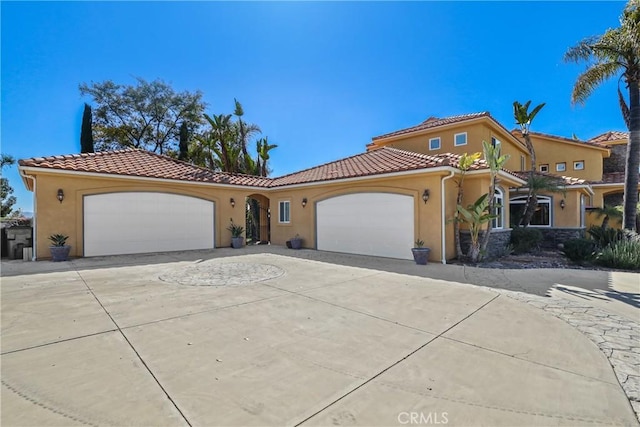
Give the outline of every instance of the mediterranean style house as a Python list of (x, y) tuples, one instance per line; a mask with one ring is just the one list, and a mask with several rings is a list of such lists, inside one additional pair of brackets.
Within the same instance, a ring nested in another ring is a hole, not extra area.
[[(495, 196), (500, 205), (499, 216), (493, 223), (492, 246), (496, 251), (508, 242), (513, 219), (523, 207), (529, 155), (518, 131), (509, 131), (487, 112), (441, 118), (432, 117), (413, 127), (374, 137), (364, 153), (280, 177), (270, 178), (216, 172), (160, 155), (136, 149), (24, 159), (19, 161), (19, 169), (26, 187), (34, 193), (34, 258), (49, 258), (48, 236), (58, 233), (68, 235), (73, 257), (199, 249), (230, 246), (229, 223), (245, 224), (246, 200), (256, 200), (260, 208), (260, 240), (282, 246), (295, 235), (303, 238), (303, 247), (329, 251), (409, 259), (416, 239), (422, 239), (431, 250), (430, 260), (444, 262), (455, 257), (452, 217), (455, 211), (461, 154), (482, 151), (482, 140), (499, 146), (510, 158), (498, 176), (499, 184)], [(588, 214), (589, 208), (617, 201), (623, 192), (624, 162), (627, 134), (619, 132), (610, 132), (585, 141), (531, 132), (540, 173), (557, 176), (566, 185), (563, 193), (542, 194), (532, 224), (544, 231), (546, 243), (555, 244), (580, 234), (596, 219)], [(464, 181), (464, 205), (471, 203), (488, 191), (490, 179), (488, 167), (482, 159), (472, 165)]]

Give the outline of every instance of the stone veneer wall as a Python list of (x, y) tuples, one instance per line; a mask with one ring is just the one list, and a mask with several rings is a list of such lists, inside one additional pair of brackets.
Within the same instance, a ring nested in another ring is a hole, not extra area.
[[(557, 249), (558, 244), (563, 243), (571, 239), (585, 237), (585, 228), (537, 228), (542, 232), (543, 238), (541, 245), (541, 249), (548, 249), (550, 250)], [(487, 252), (483, 258), (486, 259), (498, 258), (504, 254), (505, 249), (510, 242), (511, 234), (511, 229), (497, 230), (493, 229), (490, 238), (487, 248)], [(470, 232), (462, 230), (461, 235), (461, 243), (464, 254), (467, 254), (470, 242)]]
[(585, 237), (585, 228), (537, 228), (542, 232), (543, 238), (541, 245), (541, 249), (557, 249), (558, 244), (566, 242), (568, 240), (576, 238), (581, 238)]
[(603, 158), (603, 173), (621, 172), (625, 172), (626, 162), (626, 158), (627, 144), (622, 144), (620, 145), (614, 145), (610, 147), (611, 154), (609, 158)]
[[(485, 259), (490, 258), (496, 258), (502, 256), (506, 247), (510, 243), (511, 233), (511, 229), (492, 229), (487, 248), (487, 252), (483, 258)], [(470, 243), (470, 232), (463, 230), (461, 233), (461, 244), (463, 252), (467, 254)], [(481, 233), (481, 239), (484, 233)]]

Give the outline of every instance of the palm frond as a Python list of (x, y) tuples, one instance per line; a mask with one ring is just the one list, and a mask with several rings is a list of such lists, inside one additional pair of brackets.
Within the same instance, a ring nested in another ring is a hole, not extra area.
[(584, 104), (586, 100), (600, 84), (617, 74), (620, 70), (621, 66), (617, 63), (611, 62), (601, 62), (593, 65), (584, 72), (578, 76), (571, 95), (571, 101), (574, 105), (575, 103)]

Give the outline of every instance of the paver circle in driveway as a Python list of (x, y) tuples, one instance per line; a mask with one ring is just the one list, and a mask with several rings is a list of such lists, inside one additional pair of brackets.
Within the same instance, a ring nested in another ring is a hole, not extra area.
[[(142, 264), (112, 265), (84, 260), (80, 268), (50, 273), (13, 275), (2, 279), (2, 425), (205, 425), (209, 426), (352, 425), (514, 425), (637, 425), (636, 417), (605, 356), (589, 339), (560, 319), (488, 288), (306, 260), (268, 253), (242, 255), (217, 249), (209, 261), (163, 258), (154, 265), (147, 256)], [(274, 266), (287, 274), (239, 286), (187, 286), (157, 278), (161, 275), (201, 265), (220, 266), (224, 263)]]
[(162, 281), (194, 286), (222, 286), (245, 285), (276, 278), (283, 275), (286, 272), (281, 268), (275, 265), (256, 263), (232, 262), (220, 262), (217, 260), (208, 260), (193, 265), (174, 267), (169, 271), (159, 276)]

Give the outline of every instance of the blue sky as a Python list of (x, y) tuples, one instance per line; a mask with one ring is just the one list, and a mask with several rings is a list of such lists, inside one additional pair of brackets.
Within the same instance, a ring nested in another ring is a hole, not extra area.
[[(566, 49), (583, 38), (617, 26), (624, 2), (202, 2), (1, 2), (1, 152), (20, 158), (79, 152), (79, 136), (83, 103), (90, 100), (79, 95), (78, 84), (108, 80), (133, 85), (135, 76), (150, 80), (161, 78), (178, 90), (203, 91), (208, 113), (232, 113), (234, 97), (243, 103), (246, 120), (257, 124), (278, 148), (271, 153), (274, 177), (362, 152), (371, 137), (417, 124), (431, 116), (441, 117), (487, 110), (510, 130), (513, 126), (512, 102), (548, 103), (535, 120), (533, 130), (571, 137), (572, 133), (586, 139), (609, 130), (626, 130), (618, 108), (615, 79), (599, 88), (583, 107), (570, 105), (571, 87), (584, 65), (566, 64), (561, 60)], [(25, 190), (15, 166), (4, 171), (19, 198), (16, 207), (32, 212), (32, 194)]]

